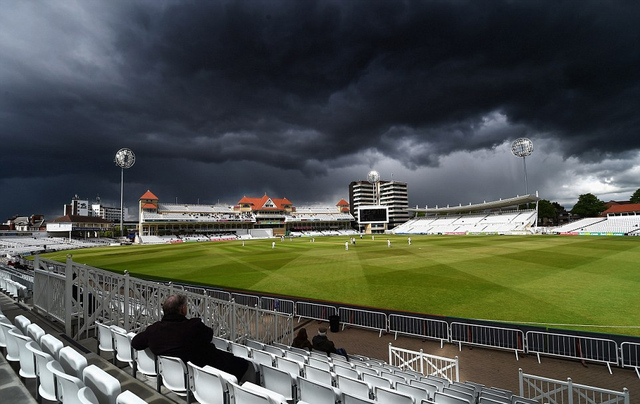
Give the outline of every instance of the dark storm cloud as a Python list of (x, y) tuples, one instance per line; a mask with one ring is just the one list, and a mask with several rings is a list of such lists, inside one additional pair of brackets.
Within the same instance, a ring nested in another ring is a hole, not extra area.
[(66, 202), (74, 193), (105, 193), (104, 179), (117, 190), (118, 173), (112, 158), (119, 147), (130, 147), (139, 155), (136, 167), (128, 172), (136, 199), (148, 186), (178, 195), (235, 198), (261, 192), (287, 193), (304, 190), (309, 198), (339, 192), (308, 185), (331, 175), (338, 189), (354, 178), (351, 169), (362, 171), (385, 158), (411, 170), (439, 166), (442, 158), (457, 152), (491, 150), (520, 136), (553, 141), (560, 156), (593, 162), (639, 149), (640, 59), (640, 5), (630, 1), (314, 1), (148, 1), (24, 2), (6, 4), (0, 17), (0, 115), (3, 149), (12, 151), (11, 160), (0, 165), (0, 182), (18, 188), (37, 183)]

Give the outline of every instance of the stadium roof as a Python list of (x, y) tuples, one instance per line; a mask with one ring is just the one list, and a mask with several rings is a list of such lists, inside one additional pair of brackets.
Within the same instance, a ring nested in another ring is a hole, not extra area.
[(486, 202), (475, 204), (431, 208), (427, 207), (423, 209), (417, 208), (409, 208), (408, 211), (412, 212), (430, 214), (441, 214), (460, 213), (480, 211), (492, 210), (515, 206), (527, 203), (535, 202), (540, 199), (537, 195), (529, 194), (530, 195), (518, 196), (512, 198), (502, 199), (495, 201)]

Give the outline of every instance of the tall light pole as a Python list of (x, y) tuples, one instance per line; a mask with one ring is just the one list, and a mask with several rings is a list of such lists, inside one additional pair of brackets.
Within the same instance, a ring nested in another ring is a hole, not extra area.
[(527, 173), (526, 168), (526, 156), (532, 155), (533, 149), (533, 145), (531, 140), (527, 138), (518, 138), (512, 143), (511, 150), (514, 155), (523, 159), (524, 171), (525, 190), (525, 194), (528, 195)]
[(127, 148), (122, 148), (116, 152), (114, 161), (121, 169), (121, 190), (120, 213), (120, 236), (123, 237), (123, 219), (124, 213), (123, 209), (124, 197), (124, 169), (127, 169), (133, 166), (135, 162), (135, 155), (131, 149)]

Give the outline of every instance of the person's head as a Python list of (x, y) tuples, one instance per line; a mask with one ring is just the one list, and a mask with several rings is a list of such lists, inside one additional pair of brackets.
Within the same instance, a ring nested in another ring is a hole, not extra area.
[(320, 327), (318, 330), (318, 334), (321, 335), (326, 336), (327, 330), (327, 328), (325, 327)]
[(187, 300), (186, 296), (175, 294), (177, 295), (172, 295), (167, 298), (163, 304), (162, 308), (165, 315), (170, 314), (179, 314), (186, 315), (187, 309)]
[(308, 335), (306, 330), (305, 328), (301, 328), (298, 332), (296, 338), (301, 339), (308, 339)]

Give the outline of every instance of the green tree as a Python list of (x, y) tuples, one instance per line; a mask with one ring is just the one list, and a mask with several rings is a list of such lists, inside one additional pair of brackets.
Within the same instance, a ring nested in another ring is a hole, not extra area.
[(538, 201), (538, 216), (539, 220), (545, 224), (557, 224), (559, 215), (566, 211), (564, 207), (557, 202), (551, 202), (547, 200), (542, 199)]
[(597, 216), (601, 213), (606, 209), (605, 202), (600, 200), (594, 195), (590, 193), (580, 195), (578, 200), (570, 212), (581, 217), (593, 217)]
[(630, 202), (635, 204), (640, 203), (640, 189), (637, 189), (633, 194), (630, 199)]

